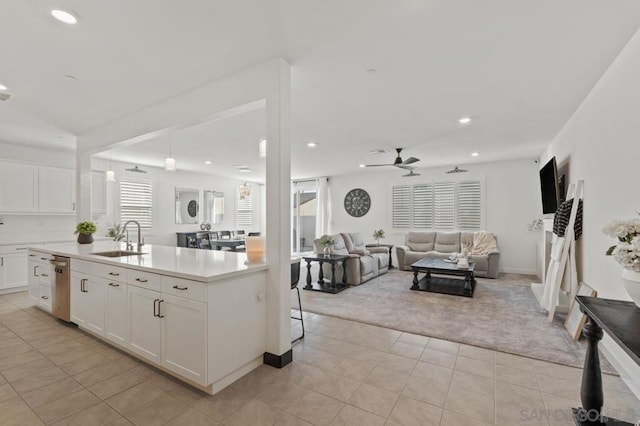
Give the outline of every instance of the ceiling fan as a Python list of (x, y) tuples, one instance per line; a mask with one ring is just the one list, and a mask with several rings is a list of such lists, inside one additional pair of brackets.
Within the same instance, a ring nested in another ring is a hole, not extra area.
[(393, 166), (405, 169), (410, 169), (410, 164), (420, 161), (419, 159), (414, 157), (410, 157), (403, 161), (400, 155), (403, 148), (396, 148), (397, 156), (393, 163), (387, 164), (379, 164), (365, 165), (365, 167), (370, 167), (389, 166)]
[(421, 174), (417, 173), (416, 174), (413, 170), (409, 170), (411, 171), (407, 174), (401, 176), (404, 177), (414, 177), (421, 176)]
[(469, 171), (466, 169), (461, 169), (457, 166), (454, 167), (454, 168), (450, 170), (445, 172), (447, 174), (451, 174), (464, 173)]
[(148, 172), (144, 170), (139, 168), (138, 165), (133, 166), (135, 167), (129, 168), (125, 168), (126, 171), (137, 173), (141, 173), (143, 174)]

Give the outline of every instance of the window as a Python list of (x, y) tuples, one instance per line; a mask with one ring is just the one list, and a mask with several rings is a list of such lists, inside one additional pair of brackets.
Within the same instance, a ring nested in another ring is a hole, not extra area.
[(120, 222), (123, 224), (130, 220), (134, 220), (138, 222), (143, 229), (152, 229), (152, 186), (151, 182), (145, 181), (121, 180), (120, 187)]
[(392, 187), (392, 228), (454, 230), (478, 230), (482, 228), (481, 211), (481, 181), (462, 181), (460, 182), (444, 182), (422, 183), (412, 185), (397, 185)]
[(238, 191), (236, 197), (236, 229), (242, 229), (254, 226), (253, 225), (253, 205), (252, 200), (253, 196), (250, 190), (248, 191)]

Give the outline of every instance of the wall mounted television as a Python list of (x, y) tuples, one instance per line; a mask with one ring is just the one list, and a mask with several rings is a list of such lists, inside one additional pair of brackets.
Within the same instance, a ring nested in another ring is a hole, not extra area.
[(543, 214), (551, 214), (555, 213), (560, 203), (560, 197), (558, 183), (558, 177), (557, 166), (555, 156), (540, 169), (540, 180)]

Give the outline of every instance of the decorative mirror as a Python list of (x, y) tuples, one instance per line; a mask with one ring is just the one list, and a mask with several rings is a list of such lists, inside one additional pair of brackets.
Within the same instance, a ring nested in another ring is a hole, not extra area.
[(218, 224), (223, 223), (224, 215), (224, 193), (210, 190), (204, 190), (204, 213), (203, 218), (204, 222), (212, 224)]
[(179, 188), (175, 188), (175, 206), (176, 224), (194, 224), (198, 223), (199, 203), (199, 189)]

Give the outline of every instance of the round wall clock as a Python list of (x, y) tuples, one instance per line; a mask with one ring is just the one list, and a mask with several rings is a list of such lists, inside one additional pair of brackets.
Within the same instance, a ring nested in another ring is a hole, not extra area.
[(358, 188), (349, 191), (346, 195), (344, 201), (344, 207), (348, 214), (354, 217), (361, 217), (365, 215), (369, 210), (371, 205), (371, 199), (369, 195), (365, 190)]
[(198, 204), (196, 200), (192, 200), (188, 203), (187, 210), (187, 211), (190, 217), (196, 217), (196, 216), (198, 212)]

